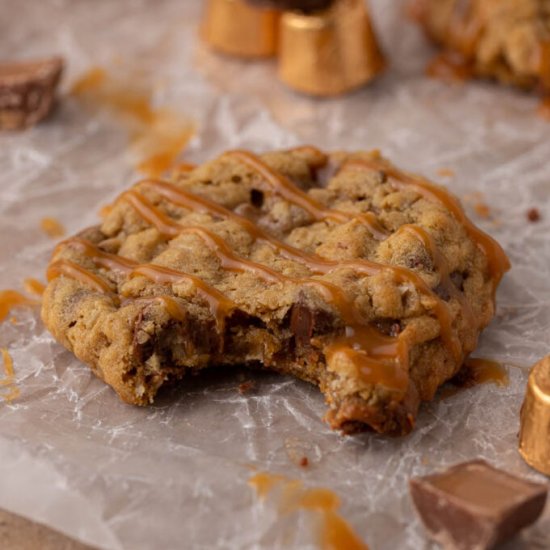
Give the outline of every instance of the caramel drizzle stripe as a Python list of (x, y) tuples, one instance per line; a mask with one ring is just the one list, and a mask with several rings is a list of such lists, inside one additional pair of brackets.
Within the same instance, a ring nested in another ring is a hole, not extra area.
[[(459, 357), (457, 349), (457, 340), (453, 334), (452, 323), (448, 307), (429, 287), (422, 278), (412, 271), (402, 267), (375, 263), (367, 260), (345, 261), (340, 262), (327, 260), (313, 254), (308, 254), (271, 236), (255, 225), (246, 218), (231, 211), (218, 204), (183, 190), (169, 183), (153, 180), (146, 180), (137, 185), (141, 187), (150, 188), (172, 203), (190, 210), (195, 210), (235, 221), (257, 240), (264, 242), (290, 259), (306, 265), (314, 273), (325, 274), (337, 268), (348, 267), (370, 275), (376, 274), (385, 269), (392, 271), (398, 280), (411, 283), (421, 293), (432, 298), (435, 304), (433, 310), (440, 323), (442, 340), (453, 353), (454, 357)], [(130, 198), (131, 203), (142, 216), (156, 227), (160, 232), (174, 237), (181, 232), (183, 227), (176, 222), (159, 213), (151, 204), (140, 196), (136, 197), (135, 190), (122, 195), (123, 200)]]
[(99, 292), (104, 294), (113, 295), (113, 290), (109, 284), (104, 279), (73, 262), (64, 259), (60, 259), (50, 265), (47, 271), (47, 280), (50, 281), (62, 275), (79, 281)]
[(331, 220), (338, 223), (346, 223), (355, 218), (359, 219), (366, 225), (373, 236), (378, 239), (386, 238), (387, 234), (372, 213), (349, 213), (327, 208), (299, 188), (287, 177), (275, 171), (257, 156), (247, 151), (235, 150), (225, 154), (237, 159), (261, 176), (271, 189), (290, 203), (301, 208), (313, 217), (316, 221)]
[[(212, 313), (215, 318), (220, 329), (224, 328), (225, 318), (238, 306), (223, 294), (197, 277), (183, 272), (151, 264), (140, 265), (133, 261), (101, 250), (90, 242), (76, 237), (67, 240), (60, 244), (77, 248), (97, 266), (120, 271), (130, 277), (141, 275), (159, 284), (189, 282), (193, 285), (198, 295), (207, 302)], [(64, 275), (77, 280), (89, 286), (102, 293), (108, 294), (116, 298), (109, 284), (103, 279), (71, 261), (62, 259), (51, 264), (47, 274), (49, 281), (59, 276)], [(172, 312), (174, 304), (168, 304), (167, 309)], [(182, 316), (178, 313), (176, 318)]]
[(497, 286), (505, 272), (509, 270), (510, 263), (504, 251), (497, 241), (474, 225), (465, 214), (458, 200), (450, 194), (446, 190), (435, 185), (422, 178), (404, 173), (393, 166), (374, 159), (357, 159), (346, 162), (342, 168), (363, 169), (384, 172), (393, 179), (393, 183), (400, 188), (412, 187), (425, 198), (439, 203), (446, 207), (465, 228), (470, 237), (484, 252), (488, 262), (491, 275), (494, 279), (494, 288)]

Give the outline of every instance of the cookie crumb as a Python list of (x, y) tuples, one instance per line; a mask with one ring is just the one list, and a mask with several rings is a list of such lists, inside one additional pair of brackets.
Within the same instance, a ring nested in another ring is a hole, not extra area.
[(300, 459), (299, 464), (300, 466), (305, 468), (309, 466), (309, 461), (307, 457), (305, 456), (304, 456)]
[(239, 384), (238, 389), (239, 394), (243, 395), (250, 392), (253, 388), (254, 388), (255, 384), (253, 381), (249, 380)]
[(531, 222), (535, 223), (539, 221), (540, 221), (541, 216), (539, 210), (536, 208), (530, 208), (527, 212), (527, 218), (529, 222)]

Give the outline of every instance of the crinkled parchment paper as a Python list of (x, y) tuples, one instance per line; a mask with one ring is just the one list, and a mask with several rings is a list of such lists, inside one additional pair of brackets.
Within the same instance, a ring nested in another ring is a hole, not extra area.
[[(407, 487), (408, 477), (478, 456), (517, 473), (543, 480), (523, 463), (517, 452), (518, 416), (530, 364), (550, 351), (550, 125), (535, 117), (536, 98), (484, 83), (450, 86), (423, 77), (423, 69), (433, 52), (417, 29), (403, 18), (401, 1), (373, 0), (374, 16), (392, 63), (390, 71), (373, 86), (343, 98), (321, 101), (295, 95), (274, 79), (274, 62), (243, 62), (213, 55), (195, 38), (202, 4), (197, 0), (72, 0), (2, 1), (0, 24), (0, 50), (3, 58), (61, 53), (69, 60), (62, 91), (91, 65), (137, 71), (155, 87), (155, 105), (170, 105), (194, 120), (198, 130), (183, 158), (198, 163), (232, 147), (261, 150), (311, 143), (324, 148), (380, 149), (402, 167), (444, 182), (462, 198), (480, 192), (492, 211), (488, 220), (466, 205), (473, 219), (503, 243), (514, 265), (498, 292), (498, 316), (484, 334), (476, 355), (506, 362), (511, 381), (506, 388), (487, 383), (423, 407), (415, 432), (396, 440), (372, 435), (345, 438), (330, 431), (321, 419), (326, 408), (318, 391), (304, 383), (270, 374), (212, 372), (183, 384), (148, 409), (128, 406), (49, 336), (34, 310), (17, 310), (17, 322), (0, 325), (0, 346), (9, 348), (21, 397), (10, 403), (0, 402), (0, 507), (28, 516), (104, 549), (234, 548), (316, 548), (316, 529), (307, 513), (280, 515), (269, 502), (261, 502), (247, 483), (255, 468), (303, 480), (306, 485), (330, 487), (342, 498), (342, 513), (373, 550), (431, 548), (411, 507)], [(54, 242), (38, 228), (42, 216), (53, 216), (73, 232), (97, 222), (98, 209), (136, 179), (125, 127), (107, 113), (91, 110), (67, 96), (49, 121), (28, 132), (0, 135), (0, 288), (20, 288), (24, 277), (41, 277)], [(550, 507), (542, 520), (508, 548), (550, 548)], [(541, 209), (542, 221), (529, 224), (524, 213), (533, 205)], [(255, 388), (241, 396), (236, 387), (245, 379), (255, 379)], [(296, 466), (295, 453), (307, 455), (310, 467)], [(455, 177), (437, 177), (441, 168), (454, 170)]]

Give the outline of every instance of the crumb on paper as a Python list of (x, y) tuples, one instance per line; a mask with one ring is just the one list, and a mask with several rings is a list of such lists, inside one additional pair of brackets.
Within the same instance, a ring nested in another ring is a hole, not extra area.
[(528, 210), (526, 214), (528, 221), (531, 222), (535, 223), (539, 221), (540, 221), (541, 217), (540, 212), (538, 209), (533, 207)]
[(94, 106), (107, 108), (121, 121), (127, 126), (130, 132), (130, 148), (137, 157), (136, 169), (149, 177), (158, 177), (174, 166), (177, 159), (195, 133), (195, 125), (186, 117), (174, 110), (166, 107), (153, 107), (152, 102), (152, 90), (142, 87), (128, 79), (109, 74), (103, 67), (93, 67), (82, 75), (73, 85), (71, 91), (73, 95)]
[(66, 231), (63, 225), (59, 221), (54, 218), (50, 217), (44, 217), (40, 223), (40, 227), (42, 231), (52, 238), (57, 238), (61, 237), (65, 235)]
[(254, 389), (255, 385), (254, 381), (250, 380), (248, 380), (238, 385), (238, 392), (242, 395), (243, 395), (250, 392), (250, 391)]
[(304, 456), (300, 459), (299, 464), (300, 466), (305, 468), (309, 466), (309, 461), (307, 457), (305, 456)]

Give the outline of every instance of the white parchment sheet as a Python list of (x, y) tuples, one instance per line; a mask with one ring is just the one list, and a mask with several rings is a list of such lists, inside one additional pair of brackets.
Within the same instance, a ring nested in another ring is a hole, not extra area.
[[(402, 1), (372, 0), (374, 16), (392, 65), (387, 73), (372, 86), (344, 98), (317, 101), (292, 93), (274, 78), (275, 62), (245, 62), (213, 55), (196, 38), (202, 3), (197, 0), (0, 0), (0, 56), (7, 58), (61, 53), (69, 62), (61, 92), (92, 65), (138, 73), (155, 88), (154, 104), (171, 106), (194, 121), (198, 130), (182, 159), (198, 163), (233, 147), (259, 151), (309, 143), (328, 149), (379, 149), (401, 167), (445, 183), (463, 199), (477, 192), (490, 207), (491, 217), (485, 220), (467, 203), (469, 215), (503, 244), (514, 265), (498, 292), (498, 316), (483, 336), (476, 355), (506, 362), (511, 382), (508, 386), (482, 385), (423, 407), (414, 434), (397, 440), (370, 434), (347, 438), (331, 432), (321, 419), (326, 407), (318, 390), (294, 379), (255, 373), (215, 372), (187, 381), (151, 408), (127, 406), (46, 333), (34, 309), (16, 311), (17, 322), (0, 324), (0, 346), (10, 349), (21, 396), (12, 403), (0, 402), (0, 505), (105, 549), (248, 548), (316, 548), (316, 531), (309, 513), (279, 515), (274, 505), (259, 500), (247, 482), (254, 470), (285, 474), (312, 487), (329, 487), (342, 498), (342, 514), (373, 550), (414, 550), (431, 548), (412, 509), (407, 488), (408, 478), (477, 456), (532, 479), (544, 480), (525, 465), (517, 452), (518, 416), (530, 364), (550, 351), (550, 124), (536, 117), (537, 98), (485, 83), (450, 86), (424, 77), (423, 70), (433, 51), (415, 26), (404, 20)], [(41, 278), (54, 242), (38, 228), (45, 215), (59, 219), (70, 233), (97, 222), (97, 210), (139, 177), (128, 149), (127, 129), (106, 112), (87, 108), (74, 97), (65, 96), (49, 121), (27, 132), (0, 134), (0, 288), (20, 288), (25, 277)], [(550, 548), (550, 506), (542, 519), (508, 549)], [(309, 458), (309, 468), (301, 468), (291, 459), (294, 447)], [(256, 380), (255, 388), (242, 396), (236, 389), (243, 378)], [(528, 223), (525, 212), (535, 205), (543, 215), (539, 223)], [(438, 177), (441, 168), (454, 170), (454, 177)]]

